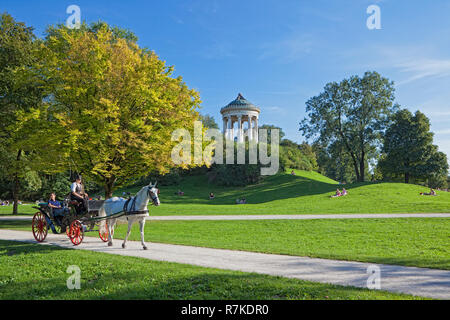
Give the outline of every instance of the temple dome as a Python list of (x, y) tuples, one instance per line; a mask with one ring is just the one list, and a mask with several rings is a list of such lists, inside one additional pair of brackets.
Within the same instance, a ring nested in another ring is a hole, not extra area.
[(233, 110), (251, 110), (259, 112), (261, 110), (249, 101), (245, 99), (241, 93), (239, 93), (236, 99), (229, 103), (229, 104), (222, 108), (220, 112), (223, 114), (223, 112)]

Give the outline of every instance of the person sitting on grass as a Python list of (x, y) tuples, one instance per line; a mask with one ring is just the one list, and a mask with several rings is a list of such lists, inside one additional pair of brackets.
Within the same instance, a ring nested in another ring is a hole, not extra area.
[(183, 193), (181, 190), (177, 190), (179, 191), (175, 193), (175, 195), (182, 196), (184, 195), (184, 191)]
[(431, 196), (437, 196), (436, 190), (435, 192), (431, 187), (430, 189), (430, 193), (420, 193), (420, 195)]
[(209, 195), (209, 199), (211, 200), (215, 198), (214, 194), (211, 192)]
[(337, 188), (335, 195), (332, 195), (331, 198), (341, 197), (342, 195), (341, 191), (338, 189)]
[(292, 170), (291, 173), (291, 175), (296, 175), (294, 170)]
[(342, 196), (344, 196), (348, 195), (348, 193), (346, 189), (344, 187), (342, 191)]

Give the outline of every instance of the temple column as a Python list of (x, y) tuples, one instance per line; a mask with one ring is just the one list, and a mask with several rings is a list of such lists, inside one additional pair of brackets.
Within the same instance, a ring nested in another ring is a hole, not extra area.
[(259, 141), (259, 132), (258, 119), (256, 116), (255, 121), (255, 140), (257, 144)]
[(232, 118), (231, 123), (231, 140), (235, 141), (234, 140), (235, 135), (234, 124), (235, 122)]
[(223, 134), (226, 135), (227, 127), (227, 118), (225, 117), (223, 117)]
[(253, 131), (251, 118), (252, 117), (248, 116), (248, 139), (249, 141), (253, 140), (253, 134), (252, 130)]
[(240, 114), (238, 117), (238, 142), (241, 143), (243, 142), (243, 138), (242, 121), (242, 117)]

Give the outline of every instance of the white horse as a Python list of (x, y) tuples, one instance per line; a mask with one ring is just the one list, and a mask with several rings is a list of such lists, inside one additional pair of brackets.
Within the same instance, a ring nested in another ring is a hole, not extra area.
[[(144, 240), (144, 229), (146, 217), (149, 216), (147, 206), (150, 198), (155, 206), (159, 206), (160, 202), (158, 196), (158, 190), (156, 187), (156, 182), (153, 186), (151, 182), (149, 185), (142, 188), (136, 195), (129, 200), (118, 197), (111, 198), (105, 201), (99, 212), (99, 217), (111, 216), (112, 215), (124, 211), (128, 212), (127, 218), (128, 222), (128, 230), (124, 241), (121, 247), (126, 248), (126, 243), (131, 231), (132, 224), (138, 221), (140, 225), (141, 241), (144, 250), (147, 250)], [(117, 218), (107, 219), (108, 233), (108, 246), (113, 246), (113, 234)], [(105, 223), (104, 219), (100, 225), (102, 231), (105, 227)]]

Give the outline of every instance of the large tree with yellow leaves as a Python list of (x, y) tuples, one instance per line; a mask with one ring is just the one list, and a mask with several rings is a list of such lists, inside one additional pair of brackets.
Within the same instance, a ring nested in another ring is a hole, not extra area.
[(28, 147), (36, 150), (40, 166), (44, 165), (46, 170), (56, 171), (71, 164), (78, 172), (104, 185), (106, 198), (110, 198), (114, 189), (152, 171), (164, 172), (174, 165), (170, 157), (175, 142), (171, 142), (171, 133), (178, 128), (193, 128), (193, 122), (198, 118), (199, 96), (195, 90), (189, 89), (180, 77), (172, 77), (173, 67), (169, 67), (152, 51), (139, 47), (133, 34), (101, 23), (90, 26), (83, 25), (79, 30), (71, 30), (63, 26), (51, 27), (42, 46), (40, 63), (35, 70), (42, 78), (42, 85), (47, 89), (48, 95), (45, 104), (22, 116), (23, 131)]

